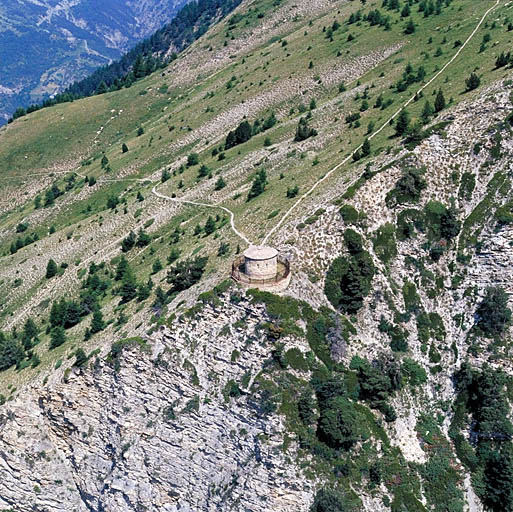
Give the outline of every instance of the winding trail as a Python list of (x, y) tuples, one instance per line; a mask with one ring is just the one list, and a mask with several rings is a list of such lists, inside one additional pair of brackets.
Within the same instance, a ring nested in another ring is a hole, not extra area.
[[(160, 199), (186, 205), (190, 205), (214, 209), (219, 209), (227, 213), (230, 217), (230, 226), (234, 233), (249, 246), (253, 243), (235, 226), (235, 216), (233, 212), (224, 206), (181, 199), (170, 197), (157, 191), (160, 180), (143, 178), (104, 178), (100, 181), (110, 181), (114, 182), (129, 181), (150, 184), (155, 183), (151, 191), (153, 195)], [(486, 19), (500, 4), (501, 0), (496, 0), (495, 4), (485, 12), (472, 32), (449, 61), (425, 84), (388, 119), (383, 124), (379, 129), (369, 136), (369, 140), (374, 138), (380, 133), (399, 115), (402, 110), (412, 103), (417, 95), (431, 85), (459, 56), (476, 34)], [(348, 156), (336, 165), (320, 179), (287, 210), (280, 220), (261, 241), (264, 246), (298, 206), (322, 184), (351, 159), (353, 152), (362, 148), (363, 142)], [(13, 326), (31, 307), (28, 306), (14, 317), (7, 321), (7, 325)], [(84, 266), (96, 256), (92, 255), (82, 261), (79, 268)], [(101, 129), (93, 141), (94, 146), (104, 129)], [(122, 238), (107, 245), (110, 247), (118, 244)], [(70, 171), (56, 171), (52, 174), (65, 174)], [(82, 178), (86, 178), (77, 170), (72, 171)], [(206, 80), (220, 72), (220, 70), (204, 79)], [(28, 174), (27, 176), (40, 176), (43, 174)], [(106, 124), (116, 117), (114, 115)], [(21, 177), (12, 177), (16, 180)], [(118, 116), (123, 112), (119, 111)]]
[[(490, 13), (498, 7), (501, 0), (496, 0), (496, 3), (486, 11), (473, 31), (453, 56), (440, 70), (409, 99), (389, 118), (383, 124), (380, 128), (368, 137), (369, 141), (382, 132), (401, 112), (405, 108), (413, 102), (416, 96), (433, 83), (458, 57), (475, 35)], [(285, 221), (299, 204), (310, 195), (324, 182), (331, 177), (331, 175), (352, 159), (353, 153), (361, 149), (363, 145), (363, 142), (348, 156), (328, 172), (320, 179), (305, 193), (300, 197), (282, 217), (278, 223), (272, 228), (262, 241), (262, 245), (265, 245), (275, 232), (282, 226)]]
[[(380, 134), (401, 112), (405, 108), (411, 104), (417, 96), (427, 88), (443, 74), (447, 69), (459, 56), (473, 38), (480, 28), (489, 14), (499, 6), (501, 0), (496, 0), (496, 3), (485, 12), (474, 29), (457, 51), (433, 77), (421, 87), (391, 116), (383, 122), (382, 126), (367, 138), (370, 140)], [(336, 165), (321, 178), (290, 207), (281, 218), (279, 222), (271, 229), (263, 239), (261, 243), (265, 245), (279, 228), (280, 228), (295, 209), (322, 184), (330, 178), (334, 173), (351, 160), (354, 152), (362, 148), (363, 143), (351, 151), (353, 152)], [(202, 207), (220, 209), (229, 214), (230, 218), (230, 226), (234, 233), (248, 245), (253, 245), (251, 241), (235, 226), (235, 217), (233, 212), (224, 206), (214, 204), (192, 201), (169, 197), (157, 191), (157, 184), (152, 189), (152, 193), (157, 197), (164, 200), (172, 201), (179, 204), (185, 204)], [(155, 183), (156, 180), (128, 178), (112, 179), (104, 179), (101, 181), (130, 181), (151, 183)]]
[(156, 184), (152, 189), (152, 193), (159, 198), (172, 201), (178, 203), (210, 208), (220, 209), (224, 211), (229, 214), (230, 218), (230, 222), (231, 228), (237, 236), (249, 245), (252, 245), (248, 238), (241, 232), (235, 227), (234, 213), (227, 208), (219, 205), (197, 202), (175, 198), (170, 197), (165, 195), (161, 193), (156, 190), (157, 186)]
[[(116, 182), (125, 181), (131, 181), (139, 183), (157, 183), (151, 190), (152, 194), (161, 199), (174, 202), (180, 204), (190, 205), (221, 210), (229, 214), (230, 218), (230, 224), (231, 228), (236, 235), (249, 245), (253, 243), (240, 231), (239, 231), (235, 225), (235, 216), (232, 211), (225, 207), (217, 204), (205, 203), (170, 197), (157, 191), (158, 184), (156, 179), (152, 180), (147, 178), (105, 178), (98, 181)], [(85, 177), (79, 174), (83, 178)]]

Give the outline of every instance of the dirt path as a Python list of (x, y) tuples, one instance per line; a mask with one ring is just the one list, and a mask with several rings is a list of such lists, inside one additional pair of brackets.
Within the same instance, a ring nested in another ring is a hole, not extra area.
[[(473, 31), (450, 60), (425, 84), (388, 119), (384, 122), (380, 128), (367, 138), (371, 140), (385, 129), (401, 112), (405, 108), (413, 102), (416, 96), (433, 83), (458, 57), (475, 35), (490, 13), (498, 7), (500, 0), (496, 0), (496, 3), (486, 11)], [(282, 226), (285, 221), (301, 202), (310, 195), (335, 172), (352, 159), (352, 153), (334, 167), (320, 179), (305, 193), (301, 196), (281, 218), (279, 222), (272, 228), (262, 241), (262, 245), (265, 245), (277, 230)], [(362, 148), (363, 143), (354, 149), (354, 153)]]
[[(170, 201), (180, 204), (189, 205), (222, 210), (230, 215), (230, 226), (234, 233), (242, 240), (249, 245), (253, 245), (251, 241), (242, 232), (238, 230), (235, 224), (235, 216), (233, 212), (224, 206), (169, 197), (157, 191), (158, 183), (159, 180), (154, 179), (134, 178), (105, 178), (101, 181), (110, 181), (114, 182), (127, 181), (132, 181), (142, 183), (155, 183), (152, 189), (152, 194), (158, 198), (163, 200)], [(489, 14), (499, 6), (501, 0), (496, 0), (496, 3), (485, 12), (472, 32), (454, 55), (440, 70), (394, 113), (390, 118), (386, 120), (378, 130), (369, 136), (369, 140), (373, 138), (383, 131), (389, 124), (393, 120), (399, 115), (402, 110), (412, 103), (417, 95), (432, 84), (455, 61), (473, 38), (480, 28)], [(320, 179), (287, 210), (280, 220), (267, 234), (263, 239), (261, 243), (265, 245), (297, 207), (323, 183), (327, 180), (339, 169), (349, 161), (352, 157), (352, 153), (336, 165), (326, 174)], [(32, 306), (28, 306), (7, 323), (13, 326)], [(82, 261), (80, 268), (92, 260), (94, 256), (91, 256)], [(97, 133), (92, 145), (96, 144), (99, 136), (103, 131), (103, 126)], [(107, 245), (110, 247), (117, 245), (122, 238)], [(107, 122), (111, 121), (123, 112), (119, 111), (116, 116), (112, 116)], [(73, 171), (80, 177), (85, 178), (77, 170)], [(354, 151), (361, 149), (362, 145), (361, 143)]]
[[(383, 131), (401, 112), (405, 108), (413, 102), (416, 96), (422, 92), (441, 76), (447, 69), (459, 56), (473, 38), (490, 13), (500, 4), (500, 0), (496, 0), (495, 4), (485, 12), (472, 32), (454, 55), (429, 81), (417, 90), (415, 94), (408, 99), (394, 114), (385, 121), (379, 129), (369, 136), (369, 140), (371, 140)], [(335, 166), (312, 186), (308, 191), (301, 196), (281, 218), (279, 222), (272, 228), (262, 241), (262, 245), (266, 244), (274, 234), (297, 207), (323, 183), (331, 177), (335, 172), (352, 159), (352, 153)], [(156, 190), (158, 185), (155, 185), (152, 189), (152, 193), (158, 198), (182, 204), (191, 205), (208, 208), (214, 208), (223, 210), (230, 215), (230, 226), (236, 235), (249, 245), (253, 244), (235, 225), (235, 217), (233, 212), (227, 208), (219, 205), (192, 201), (169, 197), (161, 193)], [(144, 182), (153, 181), (146, 179), (122, 178), (116, 179), (105, 179), (101, 181), (127, 181)], [(354, 151), (361, 149), (362, 145), (361, 143)]]
[(229, 214), (230, 218), (230, 225), (235, 234), (245, 242), (249, 245), (253, 245), (246, 236), (236, 228), (234, 218), (234, 213), (227, 208), (219, 205), (198, 202), (183, 200), (177, 198), (173, 198), (165, 195), (161, 193), (156, 190), (157, 185), (152, 188), (152, 193), (159, 198), (183, 204), (193, 205), (203, 207), (220, 209), (224, 211)]

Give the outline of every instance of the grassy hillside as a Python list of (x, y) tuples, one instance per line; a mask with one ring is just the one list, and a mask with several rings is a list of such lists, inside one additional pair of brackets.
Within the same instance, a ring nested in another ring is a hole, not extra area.
[[(296, 199), (353, 152), (373, 132), (387, 125), (371, 142), (367, 163), (380, 154), (393, 152), (402, 144), (387, 120), (453, 57), (494, 2), (453, 1), (441, 4), (440, 12), (425, 16), (414, 3), (409, 16), (401, 10), (383, 8), (380, 2), (342, 2), (328, 11), (321, 1), (301, 8), (288, 3), (260, 0), (243, 4), (236, 13), (218, 25), (164, 71), (135, 84), (132, 88), (46, 109), (23, 118), (1, 131), (0, 165), (4, 185), (2, 193), (2, 279), (5, 284), (1, 315), (6, 328), (19, 327), (30, 312), (42, 326), (47, 322), (50, 300), (79, 290), (79, 279), (91, 261), (113, 265), (120, 252), (120, 242), (131, 230), (146, 229), (152, 238), (149, 246), (127, 253), (140, 283), (146, 281), (157, 258), (166, 268), (170, 235), (178, 225), (183, 232), (177, 245), (181, 260), (196, 254), (209, 255), (208, 271), (220, 276), (227, 270), (236, 248), (243, 249), (245, 244), (230, 229), (224, 211), (164, 201), (151, 194), (154, 185), (167, 196), (225, 206), (235, 213), (235, 223), (253, 243), (260, 243)], [(499, 6), (488, 18), (451, 66), (423, 91), (423, 97), (407, 107), (413, 122), (420, 118), (426, 98), (434, 105), (434, 94), (441, 88), (448, 106), (469, 98), (474, 92), (465, 92), (465, 81), (473, 70), (481, 77), (481, 87), (505, 76), (507, 68), (494, 69), (497, 55), (512, 41), (507, 26), (508, 6)], [(245, 120), (262, 125), (274, 114), (277, 123), (231, 149), (223, 149), (227, 134)], [(336, 183), (354, 181), (360, 168), (350, 160), (314, 191), (321, 198)], [(266, 192), (248, 202), (247, 198), (253, 177), (263, 168), (267, 176)], [(294, 141), (297, 124), (303, 116), (318, 134), (301, 142)], [(36, 196), (45, 204), (45, 193), (54, 183), (64, 192), (51, 207), (34, 207)], [(195, 225), (204, 225), (209, 215), (218, 216), (216, 235), (194, 234)], [(43, 273), (49, 259), (68, 265), (61, 275), (47, 281)], [(101, 300), (108, 319), (115, 319), (116, 290), (112, 289)], [(11, 255), (11, 244), (35, 232), (40, 239)], [(69, 332), (70, 339), (81, 340), (87, 319)], [(411, 66), (412, 85), (398, 87), (407, 66)], [(126, 304), (127, 311), (147, 309), (149, 301)], [(109, 196), (122, 200), (116, 208), (106, 208)], [(379, 9), (378, 24), (367, 20), (369, 12)], [(291, 220), (306, 214), (301, 203), (292, 214)], [(186, 165), (190, 153), (198, 154), (198, 164)], [(157, 284), (165, 278), (165, 268), (152, 277)], [(220, 244), (230, 244), (227, 254), (217, 256)], [(362, 118), (348, 124), (346, 117), (356, 113)], [(28, 225), (27, 231), (15, 233), (19, 224)], [(159, 185), (164, 170), (171, 178)], [(406, 35), (410, 20), (416, 29)], [(226, 187), (215, 186), (221, 176)], [(134, 324), (123, 327), (133, 332)]]
[[(392, 510), (423, 510), (426, 501), (441, 510), (463, 511), (459, 461), (477, 475), (476, 491), (482, 497), (487, 484), (482, 452), (473, 460), (460, 436), (465, 415), (478, 414), (472, 393), (472, 380), (487, 379), (474, 371), (457, 391), (460, 416), (451, 417), (454, 373), (468, 357), (478, 366), (507, 364), (509, 341), (484, 325), (487, 286), (498, 283), (510, 292), (504, 272), (510, 239), (501, 229), (511, 224), (509, 159), (511, 131), (512, 6), (503, 1), (491, 0), (304, 2), (299, 5), (289, 0), (247, 0), (166, 68), (124, 89), (35, 112), (0, 130), (0, 284), (0, 368), (0, 393), (10, 399), (28, 382), (44, 380), (53, 369), (110, 349), (112, 342), (134, 336), (144, 336), (184, 315), (192, 319), (203, 303), (219, 304), (234, 257), (252, 243), (268, 243), (294, 255), (294, 278), (288, 293), (311, 306), (295, 306), (256, 296), (272, 308), (277, 326), (293, 336), (298, 334), (298, 320), (304, 320), (310, 349), (312, 391), (328, 373), (340, 371), (352, 384), (349, 393), (359, 394), (384, 356), (387, 372), (399, 365), (421, 373), (413, 360), (424, 368), (424, 393), (409, 392), (396, 402), (404, 414), (398, 427), (387, 400), (398, 390), (390, 386), (384, 399), (364, 410), (374, 438), (384, 438), (391, 466), (408, 467), (416, 476), (411, 480), (397, 468), (394, 483), (387, 480)], [(323, 444), (306, 447), (315, 453), (313, 466), (333, 485), (333, 453), (316, 453)], [(336, 363), (317, 337), (326, 338), (327, 326), (336, 331), (341, 356)], [(402, 433), (430, 446), (409, 454), (401, 443)], [(450, 489), (441, 489), (432, 482), (442, 474), (451, 481)], [(326, 306), (319, 324), (314, 321), (310, 307)], [(509, 312), (505, 294), (489, 298)], [(381, 430), (386, 422), (388, 435), (396, 427), (393, 448)], [(417, 408), (412, 419), (404, 419), (411, 400)], [(294, 436), (314, 436), (292, 425)], [(280, 412), (291, 421), (285, 398)], [(346, 352), (353, 357), (350, 368), (344, 367)], [(498, 321), (505, 329), (509, 320), (500, 315)], [(426, 408), (434, 416), (415, 415)], [(371, 371), (359, 357), (373, 362)]]

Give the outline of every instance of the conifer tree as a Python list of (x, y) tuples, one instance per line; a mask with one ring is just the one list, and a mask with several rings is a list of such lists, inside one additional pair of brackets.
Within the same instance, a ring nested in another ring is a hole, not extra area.
[(125, 239), (124, 238), (121, 244), (121, 248), (123, 252), (127, 252), (131, 250), (135, 245), (137, 239), (135, 234), (132, 230)]
[(400, 113), (397, 119), (395, 128), (396, 130), (396, 135), (400, 136), (404, 136), (408, 131), (410, 124), (410, 116), (407, 110), (403, 109)]
[(46, 273), (45, 278), (49, 279), (53, 277), (57, 274), (58, 270), (56, 262), (52, 259), (51, 258), (48, 262), (46, 269)]
[(161, 177), (161, 182), (163, 183), (167, 181), (171, 178), (171, 174), (168, 169), (164, 169), (162, 172)]
[(165, 304), (167, 300), (167, 297), (165, 293), (159, 285), (155, 290), (155, 300), (153, 304), (153, 307), (158, 308), (162, 308)]
[(262, 169), (255, 177), (251, 188), (248, 194), (248, 201), (256, 197), (264, 192), (267, 181), (267, 176), (266, 171)]
[(56, 326), (51, 330), (50, 335), (51, 340), (50, 341), (50, 349), (52, 349), (56, 348), (60, 346), (66, 342), (66, 336), (64, 328), (61, 326)]
[(204, 231), (207, 236), (213, 233), (216, 229), (216, 225), (214, 219), (210, 216), (209, 216), (206, 222), (204, 229)]
[(471, 74), (468, 79), (467, 78), (465, 82), (466, 84), (466, 92), (474, 90), (478, 88), (481, 82), (480, 77), (475, 73), (471, 73)]
[(440, 88), (436, 96), (434, 105), (434, 109), (436, 113), (438, 113), (442, 111), (442, 110), (446, 108), (446, 102), (442, 89)]
[(226, 186), (226, 183), (224, 179), (220, 176), (216, 182), (215, 185), (215, 190), (218, 191), (222, 189)]
[(122, 282), (120, 290), (120, 294), (122, 299), (121, 302), (124, 303), (128, 302), (132, 300), (136, 297), (137, 293), (137, 284), (135, 276), (128, 263), (122, 278)]
[(38, 333), (38, 329), (34, 321), (29, 317), (26, 321), (24, 325), (22, 336), (22, 340), (23, 346), (25, 350), (30, 350), (33, 346), (37, 340)]
[(81, 368), (82, 367), (87, 363), (88, 359), (86, 354), (82, 348), (80, 348), (75, 351), (75, 355), (76, 359), (74, 363), (73, 362), (73, 366)]
[(116, 267), (116, 271), (114, 279), (118, 281), (122, 279), (128, 267), (128, 262), (125, 257), (126, 256), (122, 256)]
[(366, 138), (363, 143), (361, 151), (362, 157), (365, 157), (370, 155), (371, 153), (371, 147), (370, 142), (368, 138)]
[(416, 27), (412, 19), (410, 18), (405, 28), (404, 33), (408, 35), (411, 34), (415, 33), (416, 29)]
[(428, 99), (427, 101), (426, 99), (421, 116), (421, 120), (423, 124), (427, 124), (430, 120), (430, 119), (433, 114), (433, 109)]
[(300, 118), (295, 137), (295, 141), (298, 142), (308, 139), (310, 137), (317, 135), (317, 131), (309, 127), (307, 118), (304, 117)]
[(96, 309), (93, 313), (90, 330), (91, 334), (93, 334), (97, 333), (101, 331), (105, 328), (105, 323), (103, 317), (103, 315), (100, 309)]

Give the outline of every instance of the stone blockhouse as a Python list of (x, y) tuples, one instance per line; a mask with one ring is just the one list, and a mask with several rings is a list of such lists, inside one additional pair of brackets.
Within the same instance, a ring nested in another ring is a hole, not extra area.
[(250, 246), (244, 253), (244, 271), (247, 276), (252, 279), (272, 279), (276, 277), (278, 272), (278, 252), (275, 248), (260, 246)]

